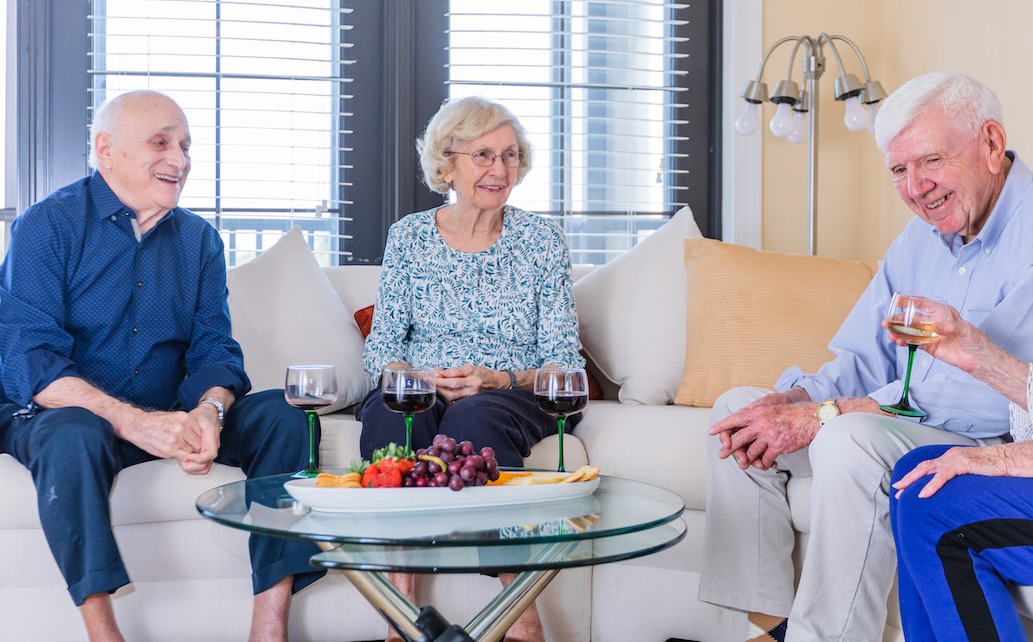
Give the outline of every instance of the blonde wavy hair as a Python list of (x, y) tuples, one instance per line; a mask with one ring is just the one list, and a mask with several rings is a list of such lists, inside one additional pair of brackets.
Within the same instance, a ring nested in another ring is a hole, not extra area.
[(516, 184), (520, 183), (532, 166), (532, 149), (525, 130), (514, 115), (504, 106), (481, 97), (470, 96), (445, 102), (430, 120), (422, 137), (416, 141), (425, 184), (436, 193), (447, 194), (452, 186), (443, 178), (453, 167), (453, 157), (445, 153), (456, 140), (471, 141), (504, 125), (511, 125), (516, 135), (518, 150), (523, 154), (518, 170)]

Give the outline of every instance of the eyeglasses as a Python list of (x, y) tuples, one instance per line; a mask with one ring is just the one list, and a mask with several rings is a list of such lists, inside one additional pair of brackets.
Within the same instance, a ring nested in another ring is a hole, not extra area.
[(474, 152), (465, 152), (446, 150), (445, 153), (450, 154), (460, 154), (469, 156), (474, 164), (481, 167), (489, 167), (493, 165), (497, 158), (501, 158), (505, 166), (512, 167), (518, 167), (521, 163), (524, 156), (522, 152), (511, 150), (504, 151), (501, 155), (497, 155), (490, 151), (486, 150), (482, 150)]

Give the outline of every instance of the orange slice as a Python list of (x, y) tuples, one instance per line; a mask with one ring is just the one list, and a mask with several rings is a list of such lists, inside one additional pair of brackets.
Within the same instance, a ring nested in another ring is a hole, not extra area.
[(506, 471), (500, 471), (500, 477), (495, 481), (489, 481), (487, 485), (503, 485), (515, 478), (530, 476), (533, 473), (524, 471), (520, 472)]

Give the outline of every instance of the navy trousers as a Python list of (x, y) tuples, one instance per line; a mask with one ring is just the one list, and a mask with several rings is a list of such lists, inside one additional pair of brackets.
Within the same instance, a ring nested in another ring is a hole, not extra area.
[[(903, 628), (907, 641), (1026, 641), (1014, 602), (1008, 591), (1008, 584), (1033, 584), (1033, 479), (968, 475), (954, 477), (930, 498), (919, 498), (918, 493), (931, 476), (915, 482), (896, 500), (891, 495), (890, 516), (897, 548), (899, 596)], [(916, 449), (899, 460), (892, 477), (895, 482), (920, 462), (942, 455), (951, 446), (928, 446)]]
[[(14, 416), (20, 407), (4, 403), (0, 407), (0, 453), (9, 453), (30, 470), (37, 490), (40, 519), (50, 547), (76, 605), (81, 605), (88, 595), (113, 592), (130, 581), (116, 545), (110, 521), (109, 498), (115, 476), (124, 468), (157, 458), (116, 436), (109, 422), (84, 409), (74, 407), (46, 410), (34, 415)], [(226, 415), (216, 462), (241, 468), (248, 478), (297, 471), (307, 466), (308, 450), (307, 424), (304, 413), (286, 404), (281, 390), (269, 390), (236, 400)], [(319, 551), (313, 542), (254, 535), (249, 540), (255, 594), (265, 590), (287, 575), (294, 575), (294, 592), (316, 580), (324, 573), (309, 566), (309, 558)]]
[[(523, 465), (523, 458), (529, 455), (533, 445), (557, 431), (557, 419), (537, 408), (531, 390), (486, 390), (451, 403), (438, 398), (433, 407), (414, 416), (412, 442), (414, 449), (429, 446), (436, 434), (443, 433), (459, 442), (469, 439), (478, 450), (487, 446), (494, 448), (499, 466), (519, 467)], [(401, 414), (390, 411), (383, 404), (381, 390), (375, 390), (367, 396), (356, 416), (361, 420), (360, 453), (367, 460), (374, 450), (385, 446), (390, 442), (405, 444), (404, 420)], [(582, 419), (580, 413), (567, 417), (566, 430), (572, 429)]]

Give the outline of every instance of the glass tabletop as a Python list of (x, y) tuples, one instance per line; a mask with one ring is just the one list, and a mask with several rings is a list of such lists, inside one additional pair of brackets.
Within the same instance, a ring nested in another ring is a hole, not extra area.
[[(338, 544), (362, 545), (371, 553), (380, 545), (409, 548), (410, 557), (419, 557), (421, 547), (429, 551), (447, 547), (489, 547), (497, 549), (509, 545), (575, 542), (640, 533), (677, 521), (672, 529), (655, 531), (651, 536), (677, 540), (684, 536), (676, 533), (685, 504), (677, 494), (650, 484), (601, 475), (599, 487), (590, 495), (569, 500), (484, 506), (451, 510), (335, 513), (314, 511), (292, 498), (283, 487), (292, 476), (283, 475), (230, 483), (207, 491), (198, 498), (196, 505), (202, 515), (224, 525), (257, 533), (307, 539)], [(657, 543), (646, 536), (642, 541), (625, 537), (623, 546), (630, 544), (644, 554)], [(412, 492), (455, 492), (443, 489), (397, 489)], [(610, 539), (610, 547), (620, 545), (620, 539)], [(614, 550), (606, 555), (620, 556), (622, 552)]]

